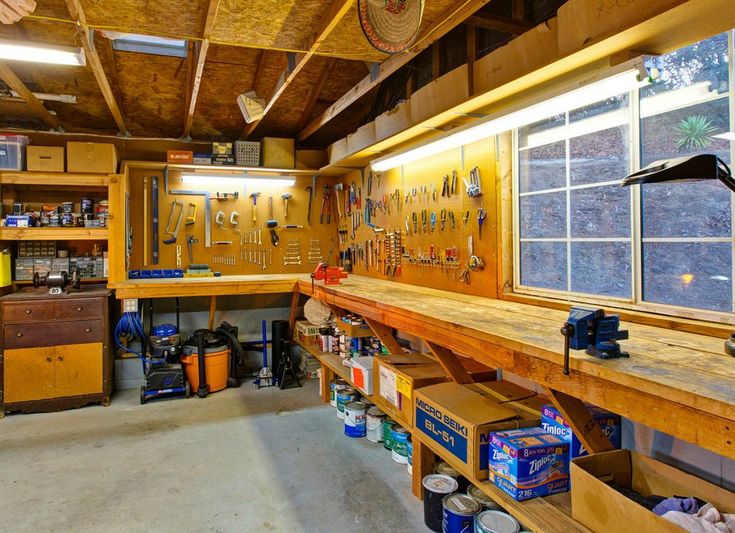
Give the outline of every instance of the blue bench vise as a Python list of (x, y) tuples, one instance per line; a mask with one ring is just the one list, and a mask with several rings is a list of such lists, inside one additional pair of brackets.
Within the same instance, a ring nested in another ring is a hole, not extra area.
[(569, 375), (569, 349), (584, 350), (588, 354), (603, 359), (608, 359), (624, 357), (629, 357), (628, 353), (621, 351), (618, 340), (629, 339), (628, 330), (619, 330), (620, 323), (618, 315), (606, 315), (604, 309), (593, 309), (581, 307), (571, 307), (569, 317), (561, 329), (561, 333), (565, 338), (563, 374)]

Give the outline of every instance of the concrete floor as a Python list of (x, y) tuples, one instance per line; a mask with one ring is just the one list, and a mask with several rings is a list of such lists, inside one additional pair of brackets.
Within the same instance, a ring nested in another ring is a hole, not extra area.
[(110, 407), (93, 406), (60, 413), (6, 416), (0, 423), (0, 515), (4, 531), (103, 531), (190, 532), (279, 531), (424, 531), (421, 502), (412, 497), (407, 467), (394, 463), (383, 446), (344, 436), (342, 422), (336, 418), (335, 410), (319, 401), (317, 381), (311, 381), (301, 390), (254, 389), (249, 383), (202, 399), (159, 401), (140, 406), (137, 389), (117, 392)]

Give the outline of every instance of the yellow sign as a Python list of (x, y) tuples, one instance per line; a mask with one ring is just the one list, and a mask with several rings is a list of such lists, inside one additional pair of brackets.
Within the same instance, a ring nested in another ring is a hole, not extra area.
[(396, 390), (404, 396), (410, 400), (412, 394), (411, 385), (410, 381), (403, 376), (397, 375), (396, 378)]

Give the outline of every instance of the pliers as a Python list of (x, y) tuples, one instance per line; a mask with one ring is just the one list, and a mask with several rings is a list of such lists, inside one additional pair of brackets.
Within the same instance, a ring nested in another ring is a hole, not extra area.
[(436, 212), (432, 211), (430, 214), (430, 231), (434, 233), (437, 217)]
[(421, 216), (422, 220), (422, 232), (425, 233), (427, 232), (427, 210), (423, 209), (422, 212)]
[(441, 196), (443, 197), (447, 197), (447, 198), (451, 197), (449, 181), (449, 177), (448, 175), (444, 175), (442, 179), (443, 180), (442, 187), (442, 191)]
[(442, 209), (440, 213), (441, 231), (444, 231), (446, 223), (447, 217), (447, 211), (446, 209)]
[(456, 170), (453, 170), (452, 173), (450, 192), (451, 195), (455, 195), (457, 191), (457, 187), (458, 177)]
[(451, 229), (454, 230), (455, 228), (455, 216), (454, 211), (451, 211), (451, 209), (448, 213), (448, 217), (451, 223)]
[(416, 212), (414, 212), (412, 213), (413, 233), (416, 234), (418, 233), (418, 217)]
[(482, 227), (487, 215), (486, 211), (483, 207), (479, 207), (477, 212), (478, 228), (478, 239), (481, 239), (482, 233)]

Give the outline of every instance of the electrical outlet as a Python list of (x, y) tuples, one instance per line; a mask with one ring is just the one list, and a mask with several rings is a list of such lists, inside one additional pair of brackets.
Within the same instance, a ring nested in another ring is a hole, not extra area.
[(123, 311), (126, 312), (130, 312), (137, 313), (138, 311), (138, 299), (123, 299)]

